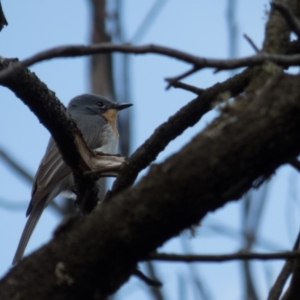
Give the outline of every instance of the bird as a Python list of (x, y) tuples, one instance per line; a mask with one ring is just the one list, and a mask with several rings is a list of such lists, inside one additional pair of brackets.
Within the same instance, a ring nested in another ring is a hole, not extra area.
[[(12, 264), (18, 263), (22, 258), (25, 250), (33, 231), (45, 208), (52, 200), (62, 192), (67, 191), (73, 191), (75, 187), (71, 170), (64, 162), (53, 138), (50, 137), (46, 151), (41, 161), (35, 176), (32, 187), (31, 198), (26, 214), (28, 218), (22, 233)], [(67, 109), (67, 113), (76, 123), (81, 132), (86, 143), (89, 148), (107, 154), (117, 154), (119, 135), (116, 124), (118, 112), (131, 106), (131, 103), (115, 103), (99, 95), (93, 94), (83, 94), (73, 98), (69, 103)]]

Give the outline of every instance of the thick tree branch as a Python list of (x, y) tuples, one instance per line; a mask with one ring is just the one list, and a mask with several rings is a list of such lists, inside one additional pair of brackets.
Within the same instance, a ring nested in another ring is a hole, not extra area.
[(170, 238), (176, 235), (182, 230), (196, 223), (208, 213), (222, 206), (229, 201), (238, 199), (252, 186), (254, 181), (268, 177), (281, 165), (300, 153), (300, 105), (299, 76), (282, 74), (271, 80), (255, 97), (251, 94), (251, 101), (245, 96), (238, 101), (228, 105), (221, 115), (179, 152), (172, 156), (163, 163), (152, 166), (148, 174), (132, 188), (118, 194), (110, 201), (102, 203), (88, 217), (74, 220), (56, 232), (54, 239), (42, 248), (22, 261), (8, 273), (0, 283), (0, 299), (12, 299), (17, 291), (20, 299), (83, 299), (89, 299), (97, 295), (98, 299), (103, 299), (109, 294), (117, 290), (121, 284), (125, 282), (134, 270), (138, 261), (147, 259), (148, 255)]

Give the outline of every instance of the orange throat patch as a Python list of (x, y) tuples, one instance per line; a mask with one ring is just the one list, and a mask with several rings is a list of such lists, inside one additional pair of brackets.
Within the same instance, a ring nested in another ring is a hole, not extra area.
[(110, 109), (101, 115), (109, 122), (110, 126), (111, 124), (112, 129), (115, 133), (118, 137), (119, 136), (118, 129), (117, 131), (116, 123), (118, 112), (116, 109)]

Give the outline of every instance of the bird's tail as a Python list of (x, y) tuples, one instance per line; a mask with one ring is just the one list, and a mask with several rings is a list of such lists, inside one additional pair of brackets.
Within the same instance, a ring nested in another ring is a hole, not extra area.
[(14, 258), (12, 263), (13, 265), (19, 262), (22, 258), (26, 247), (34, 229), (38, 221), (41, 216), (46, 204), (46, 201), (39, 201), (39, 203), (33, 207), (22, 233)]

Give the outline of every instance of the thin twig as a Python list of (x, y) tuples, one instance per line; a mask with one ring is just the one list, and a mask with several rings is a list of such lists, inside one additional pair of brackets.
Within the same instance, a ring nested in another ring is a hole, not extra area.
[(173, 77), (165, 78), (165, 79), (168, 83), (167, 87), (166, 85), (166, 90), (167, 90), (171, 87), (175, 85), (178, 81), (183, 79), (192, 74), (200, 70), (201, 68), (193, 66), (191, 69), (177, 76)]
[(201, 95), (205, 90), (206, 89), (202, 89), (185, 83), (179, 81), (172, 83), (172, 87), (176, 88), (180, 88), (198, 95)]
[(196, 262), (223, 262), (235, 260), (278, 260), (289, 259), (300, 258), (300, 251), (285, 251), (287, 252), (263, 253), (246, 253), (240, 252), (231, 254), (213, 255), (193, 255), (195, 254), (187, 255), (174, 254), (160, 253), (154, 253), (149, 255), (149, 259), (158, 261), (171, 262), (183, 262), (187, 263)]
[(147, 285), (155, 287), (161, 287), (162, 285), (162, 283), (156, 280), (152, 279), (148, 277), (142, 272), (140, 270), (136, 269), (133, 273), (133, 275), (137, 276), (139, 278), (147, 284)]
[(287, 6), (284, 5), (279, 3), (274, 2), (270, 5), (272, 5), (273, 9), (277, 10), (282, 16), (285, 20), (288, 25), (293, 32), (300, 38), (300, 22), (298, 19)]
[(256, 53), (259, 53), (260, 50), (259, 49), (253, 41), (247, 34), (243, 34), (243, 36), (254, 50)]

